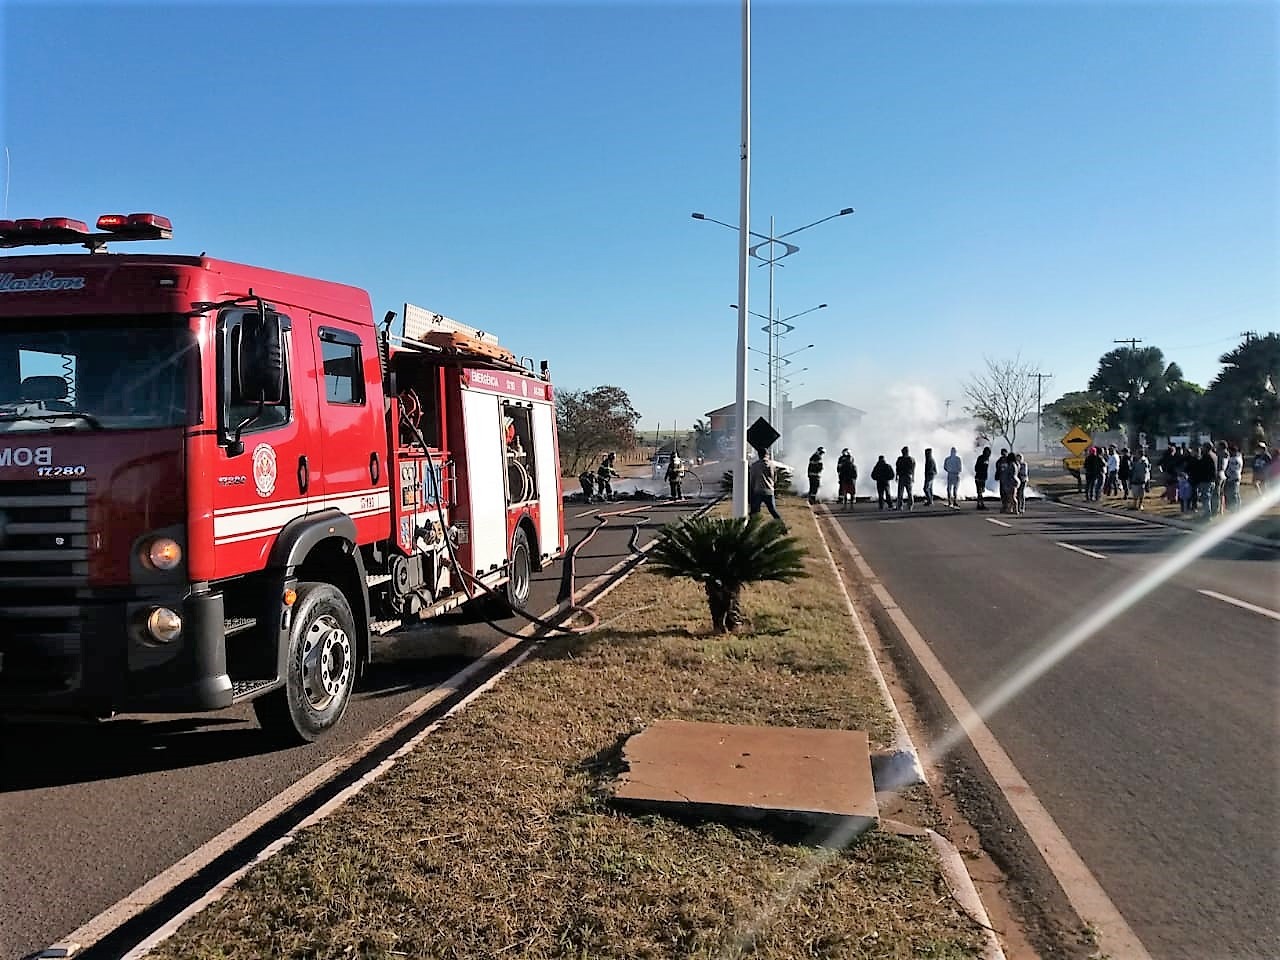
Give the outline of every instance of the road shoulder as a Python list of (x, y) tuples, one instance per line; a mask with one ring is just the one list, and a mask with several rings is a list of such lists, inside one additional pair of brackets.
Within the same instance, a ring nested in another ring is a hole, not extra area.
[[(1081, 919), (1036, 843), (1028, 834), (981, 755), (963, 735), (956, 747), (937, 758), (924, 751), (924, 766), (936, 786), (935, 793), (950, 834), (964, 852), (969, 870), (983, 889), (996, 926), (1015, 934), (1004, 938), (1010, 957), (1037, 956), (1078, 960), (1097, 955), (1096, 930)], [(872, 626), (870, 632), (909, 728), (920, 743), (933, 743), (957, 730), (958, 717), (903, 633), (915, 629), (851, 541), (835, 514), (824, 508), (826, 529), (831, 533), (858, 605)]]

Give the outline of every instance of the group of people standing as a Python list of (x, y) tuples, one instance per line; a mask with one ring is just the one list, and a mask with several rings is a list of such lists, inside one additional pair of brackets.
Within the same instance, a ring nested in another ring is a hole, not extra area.
[(1091, 446), (1084, 459), (1085, 501), (1100, 501), (1104, 496), (1131, 499), (1130, 507), (1142, 511), (1145, 498), (1150, 488), (1152, 467), (1149, 459), (1142, 447), (1132, 451), (1127, 449), (1119, 450), (1113, 443), (1104, 451)]
[[(1099, 501), (1105, 496), (1120, 497), (1131, 495), (1134, 509), (1142, 509), (1143, 498), (1155, 482), (1154, 471), (1159, 471), (1165, 487), (1162, 497), (1168, 503), (1178, 502), (1182, 513), (1197, 513), (1206, 518), (1240, 509), (1246, 463), (1242, 449), (1237, 444), (1221, 441), (1215, 446), (1209, 442), (1197, 445), (1170, 444), (1153, 469), (1143, 451), (1119, 450), (1112, 444), (1104, 451), (1092, 446), (1084, 462), (1086, 500)], [(1250, 463), (1254, 485), (1260, 493), (1272, 482), (1280, 482), (1280, 449), (1267, 450), (1265, 443), (1260, 443)]]
[[(877, 502), (879, 510), (913, 510), (918, 462), (905, 445), (892, 465), (883, 454), (879, 456), (869, 476), (876, 486)], [(1025, 512), (1026, 489), (1028, 480), (1027, 465), (1022, 455), (1003, 450), (994, 467), (1003, 512), (1020, 514)], [(855, 487), (858, 476), (856, 463), (848, 448), (844, 448), (836, 462), (838, 485), (837, 503), (850, 510), (855, 502)], [(946, 482), (946, 502), (949, 507), (959, 508), (959, 485), (964, 463), (953, 446), (941, 466)], [(923, 500), (928, 507), (935, 501), (934, 485), (940, 471), (932, 448), (925, 448), (921, 467)], [(974, 471), (977, 484), (977, 509), (986, 510), (983, 494), (990, 475), (992, 450), (986, 446), (975, 464)], [(825, 448), (819, 446), (809, 460), (807, 475), (809, 482), (808, 500), (816, 504), (822, 476)]]

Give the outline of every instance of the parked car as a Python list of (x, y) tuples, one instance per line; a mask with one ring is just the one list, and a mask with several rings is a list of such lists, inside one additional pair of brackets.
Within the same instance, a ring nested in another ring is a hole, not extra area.
[(665, 479), (666, 472), (671, 459), (671, 453), (657, 453), (653, 459), (653, 479), (660, 480)]

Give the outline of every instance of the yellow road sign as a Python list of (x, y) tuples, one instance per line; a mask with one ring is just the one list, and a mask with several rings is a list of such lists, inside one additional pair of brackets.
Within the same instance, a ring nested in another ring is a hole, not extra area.
[(1063, 458), (1064, 468), (1071, 472), (1073, 470), (1078, 471), (1083, 470), (1084, 459), (1081, 455)]
[(1089, 447), (1092, 441), (1090, 434), (1078, 427), (1072, 427), (1070, 431), (1061, 439), (1060, 443), (1078, 457), (1083, 454), (1084, 450)]

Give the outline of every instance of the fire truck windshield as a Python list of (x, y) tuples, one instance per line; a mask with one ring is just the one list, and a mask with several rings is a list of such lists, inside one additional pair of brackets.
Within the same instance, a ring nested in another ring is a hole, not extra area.
[(158, 322), (152, 318), (107, 318), (64, 320), (53, 330), (49, 320), (9, 322), (0, 331), (0, 432), (35, 431), (58, 429), (115, 430), (156, 428), (186, 425), (199, 405), (191, 398), (197, 349), (194, 337), (177, 318)]

